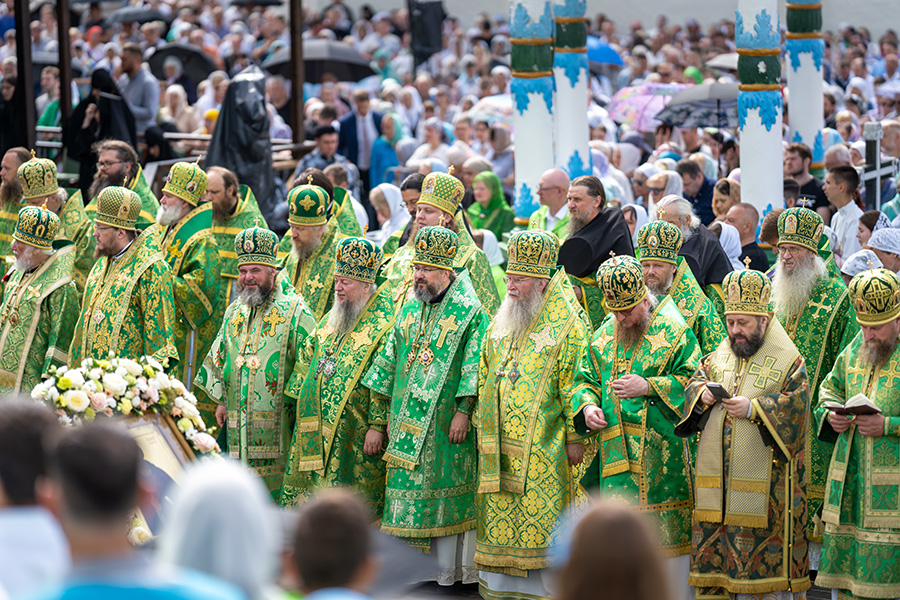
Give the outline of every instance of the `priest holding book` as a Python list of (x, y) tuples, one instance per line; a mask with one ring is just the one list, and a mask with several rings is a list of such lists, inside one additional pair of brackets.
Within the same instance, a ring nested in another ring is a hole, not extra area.
[(822, 557), (816, 585), (838, 589), (838, 598), (900, 598), (900, 396), (896, 391), (900, 375), (900, 351), (897, 346), (900, 333), (900, 280), (894, 272), (884, 269), (869, 269), (852, 278), (849, 287), (851, 299), (861, 331), (838, 357), (832, 370), (822, 383), (820, 397), (823, 401), (816, 411), (819, 438), (836, 444), (828, 472), (822, 517), (825, 527)]

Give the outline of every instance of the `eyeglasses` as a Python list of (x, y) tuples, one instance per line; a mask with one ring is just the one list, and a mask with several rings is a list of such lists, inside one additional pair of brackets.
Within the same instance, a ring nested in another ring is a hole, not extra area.
[(98, 168), (107, 168), (112, 166), (113, 165), (123, 163), (126, 161), (111, 161), (107, 162), (105, 161), (101, 161), (97, 163)]
[(419, 265), (414, 265), (413, 272), (428, 274), (433, 273), (439, 270), (439, 269), (431, 267), (427, 267)]
[(660, 188), (648, 187), (649, 192), (656, 194), (660, 193), (664, 191), (664, 188)]
[(503, 281), (508, 285), (513, 285), (514, 287), (518, 287), (526, 282), (529, 278), (522, 276), (504, 276)]

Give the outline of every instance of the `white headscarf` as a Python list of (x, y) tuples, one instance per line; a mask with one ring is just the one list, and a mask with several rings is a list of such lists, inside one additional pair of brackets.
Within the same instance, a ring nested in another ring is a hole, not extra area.
[(619, 169), (627, 175), (636, 169), (640, 163), (642, 154), (640, 149), (629, 143), (619, 143), (617, 147), (620, 153), (620, 164)]
[(643, 206), (636, 204), (632, 204), (623, 207), (622, 210), (630, 209), (635, 211), (636, 220), (636, 224), (632, 238), (633, 246), (637, 248), (637, 237), (640, 230), (649, 220), (647, 211)]
[(166, 526), (160, 537), (159, 558), (162, 562), (206, 573), (236, 585), (243, 590), (250, 600), (261, 600), (274, 583), (278, 568), (280, 541), (269, 494), (259, 478), (239, 463), (228, 460), (202, 461), (188, 469), (174, 497), (172, 507), (167, 516)]
[(875, 253), (871, 250), (867, 249), (863, 249), (850, 255), (844, 262), (841, 268), (841, 273), (853, 277), (862, 272), (870, 268), (881, 268), (883, 265)]
[(721, 234), (719, 238), (720, 244), (728, 257), (734, 270), (744, 270), (745, 266), (740, 260), (741, 248), (740, 239), (740, 235), (737, 229), (733, 226), (727, 223), (721, 222)]
[(410, 217), (403, 200), (401, 190), (397, 186), (386, 183), (382, 183), (376, 187), (383, 195), (391, 214), (390, 218), (381, 226), (382, 235), (379, 243), (383, 243), (395, 232), (404, 228)]

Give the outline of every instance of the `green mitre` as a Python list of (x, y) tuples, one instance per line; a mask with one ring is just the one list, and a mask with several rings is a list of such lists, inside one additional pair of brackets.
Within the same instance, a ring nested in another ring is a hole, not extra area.
[(273, 231), (257, 226), (243, 230), (236, 235), (234, 243), (238, 266), (247, 265), (262, 265), (277, 268), (278, 264), (277, 258), (278, 238)]
[(763, 316), (771, 316), (772, 312), (770, 306), (771, 284), (768, 277), (761, 272), (747, 269), (728, 273), (721, 284), (725, 294), (725, 315), (734, 314), (741, 314)]
[(50, 250), (59, 229), (60, 223), (59, 218), (53, 212), (48, 210), (45, 203), (43, 207), (27, 206), (19, 211), (15, 230), (12, 239), (40, 249)]
[(375, 283), (377, 274), (384, 257), (383, 251), (379, 245), (365, 238), (353, 237), (343, 238), (338, 244), (336, 251), (336, 263), (334, 277), (344, 277), (361, 281), (367, 283)]
[(208, 177), (196, 162), (189, 162), (183, 161), (174, 164), (169, 170), (163, 190), (183, 200), (193, 206), (197, 207), (205, 194), (208, 184)]
[(818, 242), (824, 230), (824, 225), (822, 217), (812, 210), (805, 208), (799, 208), (795, 207), (784, 211), (778, 219), (779, 246), (786, 243), (797, 245), (818, 253), (819, 249)]
[(560, 245), (558, 238), (552, 233), (540, 230), (525, 230), (514, 233), (508, 241), (508, 264), (506, 270), (507, 274), (518, 275), (546, 279), (550, 279), (557, 264)]
[(630, 256), (615, 256), (599, 266), (597, 274), (598, 287), (602, 290), (607, 307), (610, 311), (624, 311), (634, 307), (646, 298), (648, 291), (644, 281), (643, 270), (638, 260)]
[(646, 224), (638, 231), (637, 244), (639, 249), (640, 261), (651, 260), (669, 263), (673, 265), (677, 264), (678, 254), (682, 246), (683, 239), (680, 229), (676, 226), (665, 221), (655, 221)]
[(415, 252), (412, 264), (432, 267), (447, 270), (453, 270), (453, 264), (457, 251), (459, 242), (457, 234), (450, 230), (443, 227), (432, 226), (422, 228), (415, 236)]
[(312, 184), (312, 176), (308, 176), (308, 184), (295, 187), (288, 193), (288, 202), (289, 208), (288, 223), (305, 226), (316, 226), (325, 224), (327, 220), (327, 211), (330, 199), (326, 190)]
[(877, 326), (895, 320), (900, 314), (900, 280), (895, 272), (882, 268), (865, 270), (854, 277), (850, 282), (849, 291), (857, 317), (857, 321), (862, 325), (871, 326)]

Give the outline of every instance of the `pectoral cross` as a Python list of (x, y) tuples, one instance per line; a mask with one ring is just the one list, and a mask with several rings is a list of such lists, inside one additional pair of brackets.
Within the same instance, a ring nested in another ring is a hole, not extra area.
[(443, 345), (447, 335), (454, 332), (460, 328), (456, 321), (456, 318), (453, 314), (437, 322), (441, 329), (437, 342), (437, 347), (441, 348)]
[(749, 369), (748, 374), (757, 376), (756, 380), (754, 384), (756, 388), (764, 389), (770, 380), (774, 383), (780, 379), (781, 372), (777, 370), (773, 369), (776, 359), (770, 356), (765, 359), (763, 366), (756, 364), (752, 364)]
[(354, 352), (372, 343), (370, 336), (372, 328), (371, 324), (367, 324), (363, 329), (350, 335)]
[(414, 324), (416, 320), (415, 316), (411, 313), (407, 313), (406, 317), (401, 321), (400, 325), (404, 332), (404, 334), (408, 339), (409, 335), (409, 327)]
[(324, 287), (322, 283), (319, 280), (319, 275), (316, 275), (315, 277), (308, 280), (307, 285), (310, 291), (314, 292)]
[(750, 267), (751, 259), (748, 255), (743, 261), (746, 270), (750, 270)]
[(832, 307), (824, 303), (825, 299), (824, 297), (817, 302), (809, 302), (808, 306), (816, 308), (813, 318), (818, 318), (821, 310), (825, 310), (826, 314), (831, 311)]
[(182, 240), (179, 239), (174, 241), (171, 245), (169, 245), (167, 249), (169, 254), (180, 258), (183, 253), (179, 248)]

